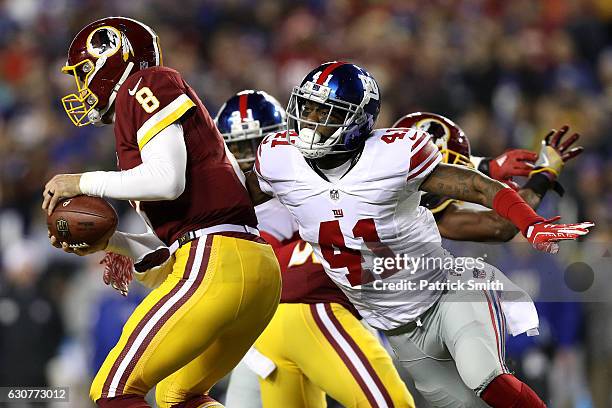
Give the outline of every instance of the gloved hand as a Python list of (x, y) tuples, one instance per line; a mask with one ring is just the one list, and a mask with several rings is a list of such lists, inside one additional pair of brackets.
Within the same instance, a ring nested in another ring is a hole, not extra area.
[(533, 162), (539, 157), (533, 152), (528, 150), (518, 149), (510, 149), (505, 152), (496, 158), (489, 159), (488, 168), (490, 177), (497, 180), (505, 182), (515, 176), (528, 176), (530, 172), (534, 169)]
[(117, 290), (122, 296), (127, 296), (130, 282), (133, 280), (133, 261), (129, 257), (110, 252), (107, 252), (100, 264), (104, 265), (103, 281), (106, 285), (110, 285), (113, 289)]
[(556, 180), (561, 172), (565, 163), (580, 154), (584, 149), (580, 146), (570, 148), (572, 144), (580, 138), (579, 134), (575, 133), (563, 140), (569, 129), (566, 124), (556, 131), (552, 129), (543, 140), (541, 146), (535, 165), (534, 169), (530, 172), (530, 176), (537, 173), (543, 173), (552, 181)]
[(587, 229), (595, 225), (591, 222), (585, 222), (573, 224), (553, 224), (561, 218), (556, 217), (536, 223), (529, 226), (524, 233), (527, 240), (531, 243), (533, 247), (541, 251), (554, 254), (558, 252), (559, 248), (558, 242), (562, 240), (574, 240), (580, 236), (585, 235), (590, 231)]

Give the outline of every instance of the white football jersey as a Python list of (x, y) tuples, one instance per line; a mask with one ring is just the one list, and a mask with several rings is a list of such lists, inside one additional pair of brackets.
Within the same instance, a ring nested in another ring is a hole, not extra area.
[(272, 199), (255, 207), (256, 215), (258, 219), (258, 229), (271, 235), (280, 242), (286, 241), (292, 238), (298, 229), (297, 224), (294, 218), (284, 205), (283, 205), (276, 199)]
[[(427, 134), (417, 129), (378, 129), (366, 141), (360, 157), (349, 171), (336, 182), (331, 182), (315, 171), (293, 145), (288, 142), (284, 132), (265, 136), (258, 149), (255, 169), (262, 191), (276, 197), (290, 211), (297, 221), (301, 237), (312, 245), (328, 274), (343, 291), (370, 325), (380, 329), (393, 329), (414, 320), (434, 303), (442, 294), (442, 290), (419, 290), (421, 280), (434, 283), (446, 280), (447, 270), (438, 263), (423, 260), (450, 256), (441, 246), (441, 239), (433, 216), (430, 211), (420, 206), (420, 184), (441, 160), (441, 155)], [(379, 257), (399, 257), (413, 261), (405, 268), (382, 271), (375, 269)], [(381, 283), (404, 283), (403, 290), (384, 290)], [(418, 259), (422, 260), (418, 267), (413, 267)]]

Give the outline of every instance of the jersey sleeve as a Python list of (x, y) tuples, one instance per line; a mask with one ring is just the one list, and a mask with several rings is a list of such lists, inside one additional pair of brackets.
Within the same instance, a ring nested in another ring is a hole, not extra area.
[(253, 170), (257, 177), (259, 186), (262, 192), (270, 196), (274, 196), (274, 191), (270, 183), (262, 174), (260, 161), (259, 156), (259, 150), (254, 165)]
[(253, 171), (257, 176), (259, 185), (262, 192), (271, 196), (275, 195), (269, 179), (266, 175), (270, 172), (266, 170), (267, 162), (271, 156), (267, 151), (272, 147), (272, 143), (277, 135), (275, 134), (270, 134), (263, 138), (257, 150)]
[(187, 88), (179, 73), (172, 69), (157, 69), (145, 70), (128, 78), (121, 90), (122, 95), (121, 111), (117, 112), (116, 121), (121, 122), (130, 121), (129, 126), (122, 126), (120, 122), (118, 128), (133, 129), (136, 134), (136, 142), (140, 150), (162, 130), (182, 117), (195, 106), (194, 102), (187, 94)]
[(293, 237), (298, 230), (297, 222), (287, 208), (276, 199), (272, 199), (255, 207), (255, 211), (259, 222), (258, 227), (261, 233), (265, 231), (268, 235), (272, 235), (278, 242), (285, 242)]
[(411, 147), (409, 169), (406, 180), (408, 188), (414, 191), (418, 191), (422, 182), (428, 177), (435, 168), (442, 160), (442, 156), (439, 150), (431, 139), (430, 135), (424, 132), (420, 132), (421, 134), (416, 137), (414, 142)]

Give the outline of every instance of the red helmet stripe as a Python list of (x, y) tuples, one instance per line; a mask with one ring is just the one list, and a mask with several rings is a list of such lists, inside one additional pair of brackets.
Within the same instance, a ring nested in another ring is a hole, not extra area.
[(247, 101), (248, 95), (246, 94), (242, 94), (239, 98), (239, 107), (241, 120), (243, 121), (248, 118), (247, 117)]
[(332, 72), (334, 70), (338, 67), (342, 65), (346, 64), (346, 62), (338, 61), (340, 62), (335, 62), (326, 67), (318, 78), (316, 83), (320, 85), (324, 83), (326, 79)]

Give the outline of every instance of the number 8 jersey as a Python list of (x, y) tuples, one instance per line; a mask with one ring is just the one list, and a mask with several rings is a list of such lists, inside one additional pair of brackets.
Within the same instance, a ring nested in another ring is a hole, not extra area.
[[(421, 281), (432, 282), (445, 281), (447, 273), (440, 262), (424, 261), (451, 256), (441, 246), (441, 239), (433, 216), (429, 210), (419, 206), (420, 196), (419, 186), (441, 160), (441, 154), (425, 132), (414, 129), (380, 129), (374, 131), (366, 141), (360, 157), (349, 171), (335, 182), (331, 182), (315, 171), (292, 144), (293, 133), (287, 138), (285, 133), (269, 135), (260, 144), (254, 168), (262, 191), (278, 198), (297, 220), (301, 237), (312, 245), (327, 273), (343, 291), (370, 325), (380, 329), (392, 329), (415, 319), (433, 304), (441, 295), (441, 290), (420, 290)], [(383, 268), (381, 262), (389, 258), (393, 264)], [(388, 283), (395, 283), (394, 289), (389, 289)]]
[(166, 67), (152, 67), (137, 72), (130, 76), (118, 91), (115, 103), (115, 134), (118, 165), (121, 170), (131, 169), (142, 163), (140, 151), (166, 127), (175, 122), (182, 124), (187, 154), (186, 183), (184, 193), (174, 201), (143, 201), (137, 204), (137, 209), (161, 240), (169, 245), (185, 232), (220, 224), (230, 224), (256, 226), (256, 217), (247, 191), (243, 184), (242, 173), (232, 165), (231, 157), (226, 148), (224, 142), (208, 112), (191, 87), (185, 82), (177, 71)]

